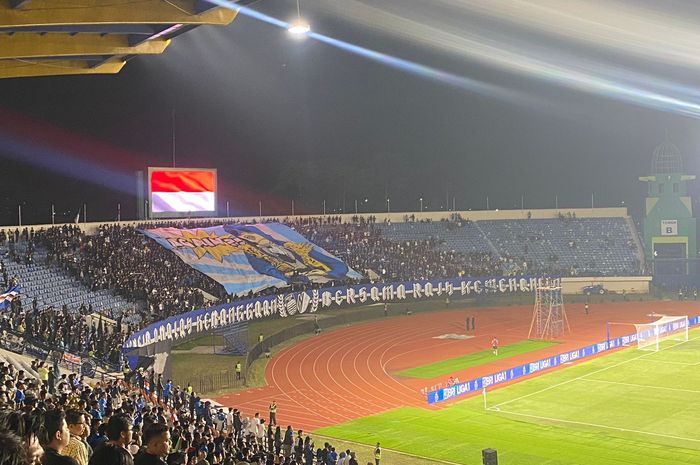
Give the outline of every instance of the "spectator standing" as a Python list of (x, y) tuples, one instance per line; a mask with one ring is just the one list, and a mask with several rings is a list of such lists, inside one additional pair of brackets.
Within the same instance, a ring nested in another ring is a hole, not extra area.
[(170, 433), (167, 425), (159, 423), (154, 423), (145, 428), (143, 438), (143, 443), (146, 447), (136, 457), (134, 461), (134, 465), (166, 465), (164, 459), (169, 453), (171, 444), (170, 437)]
[(281, 429), (279, 425), (277, 425), (275, 430), (274, 437), (274, 442), (275, 454), (280, 455), (282, 447), (282, 438)]
[(127, 455), (133, 464), (133, 459), (126, 448), (131, 444), (132, 438), (132, 434), (131, 419), (125, 415), (114, 415), (108, 421), (106, 427), (106, 434), (108, 441), (101, 446), (96, 448), (88, 465), (101, 465), (109, 463), (113, 463), (114, 456), (123, 457), (123, 453), (116, 451), (121, 448)]
[(89, 460), (87, 446), (83, 443), (81, 439), (85, 430), (86, 420), (84, 411), (72, 409), (66, 412), (66, 421), (70, 435), (70, 439), (63, 451), (63, 455), (71, 457), (80, 465), (87, 465)]
[(269, 422), (270, 426), (276, 426), (277, 424), (276, 417), (277, 409), (277, 405), (275, 400), (273, 400), (269, 407)]
[(169, 407), (170, 403), (172, 392), (172, 380), (168, 379), (166, 383), (163, 386), (163, 402)]
[(294, 446), (294, 450), (295, 458), (299, 458), (302, 457), (303, 453), (304, 444), (304, 440), (302, 436), (303, 435), (303, 431), (302, 430), (298, 430), (297, 435)]
[(77, 461), (71, 457), (63, 455), (63, 451), (70, 441), (70, 433), (65, 418), (65, 413), (60, 410), (53, 410), (45, 414), (44, 425), (46, 432), (45, 440), (49, 441), (44, 446), (44, 456), (42, 460), (42, 465), (78, 465)]
[(284, 434), (284, 438), (282, 442), (282, 452), (285, 458), (290, 457), (293, 444), (293, 431), (291, 425), (288, 425), (286, 430)]

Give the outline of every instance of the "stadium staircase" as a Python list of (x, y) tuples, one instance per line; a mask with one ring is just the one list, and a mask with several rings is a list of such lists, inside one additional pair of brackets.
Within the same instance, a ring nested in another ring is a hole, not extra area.
[(12, 352), (6, 349), (0, 348), (0, 362), (4, 362), (10, 365), (12, 365), (19, 370), (24, 370), (25, 373), (32, 377), (37, 378), (39, 377), (37, 372), (31, 368), (31, 358), (27, 356)]
[(646, 269), (646, 262), (645, 258), (644, 247), (641, 237), (632, 217), (626, 215), (625, 219), (628, 227), (631, 233), (632, 238), (636, 247), (636, 255), (640, 265), (640, 272)]

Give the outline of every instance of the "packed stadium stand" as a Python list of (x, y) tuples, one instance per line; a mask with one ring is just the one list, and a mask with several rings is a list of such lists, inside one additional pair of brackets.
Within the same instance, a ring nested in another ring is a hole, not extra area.
[[(434, 279), (521, 273), (585, 276), (638, 275), (641, 267), (636, 243), (629, 223), (623, 217), (579, 218), (562, 216), (558, 218), (467, 221), (458, 217), (448, 221), (411, 221), (397, 222), (366, 220), (344, 223), (338, 218), (329, 219), (313, 218), (288, 220), (288, 224), (304, 236), (343, 260), (370, 281), (390, 280)], [(20, 283), (22, 296), (26, 303), (35, 299), (40, 310), (50, 307), (76, 309), (82, 305), (113, 318), (124, 317), (124, 322), (137, 324), (200, 307), (207, 303), (231, 299), (215, 281), (185, 265), (173, 254), (130, 226), (101, 226), (90, 236), (77, 228), (62, 226), (27, 235), (16, 233), (6, 240), (0, 250), (4, 266), (5, 285), (11, 278)], [(187, 227), (210, 226), (210, 221), (187, 223)]]

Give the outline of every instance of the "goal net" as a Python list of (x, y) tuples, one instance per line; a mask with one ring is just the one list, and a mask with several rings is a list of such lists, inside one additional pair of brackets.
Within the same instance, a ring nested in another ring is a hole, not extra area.
[(652, 323), (635, 324), (637, 336), (637, 345), (640, 350), (644, 350), (659, 351), (661, 342), (665, 340), (688, 341), (688, 316), (674, 316), (654, 315), (661, 317)]

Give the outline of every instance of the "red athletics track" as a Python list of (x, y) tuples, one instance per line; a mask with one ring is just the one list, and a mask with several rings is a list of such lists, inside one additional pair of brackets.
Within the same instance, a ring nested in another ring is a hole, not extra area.
[[(433, 380), (402, 378), (392, 374), (404, 369), (489, 349), (491, 338), (497, 336), (502, 346), (527, 339), (533, 307), (514, 307), (463, 309), (395, 317), (340, 328), (307, 339), (276, 354), (268, 364), (265, 375), (268, 386), (221, 396), (213, 400), (223, 405), (239, 408), (246, 417), (258, 412), (267, 419), (269, 403), (274, 399), (278, 405), (278, 421), (284, 428), (287, 424), (308, 431), (404, 406), (428, 408), (425, 397), (419, 392), (422, 388), (445, 382), (449, 374)], [(454, 373), (462, 381), (604, 340), (606, 336), (606, 322), (650, 322), (649, 314), (697, 315), (698, 302), (629, 302), (610, 304), (591, 304), (589, 316), (584, 314), (583, 304), (570, 304), (565, 306), (572, 331), (556, 346)], [(466, 315), (476, 315), (476, 337), (467, 340), (435, 339), (436, 336), (453, 333), (464, 334)], [(624, 332), (634, 332), (632, 326)]]

